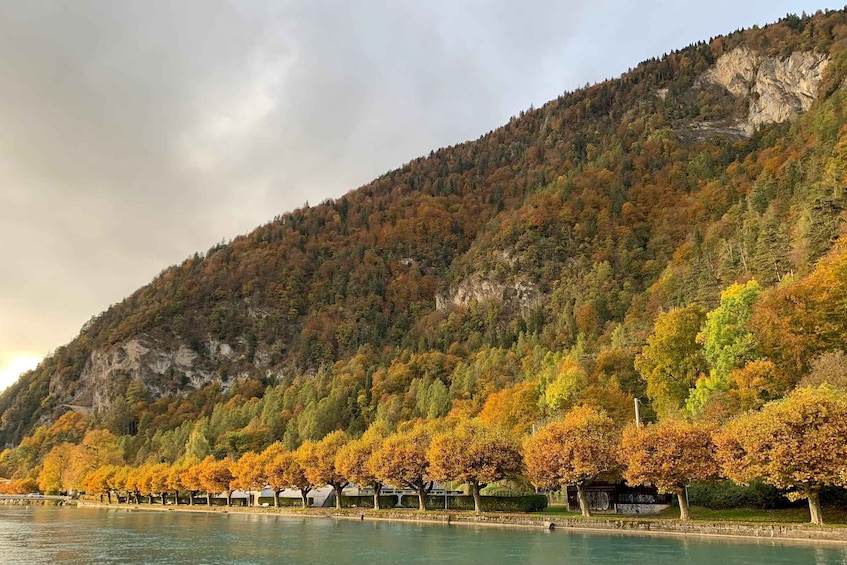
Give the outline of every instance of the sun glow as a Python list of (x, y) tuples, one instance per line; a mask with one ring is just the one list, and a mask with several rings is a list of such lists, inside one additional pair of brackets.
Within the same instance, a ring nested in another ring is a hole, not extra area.
[(22, 373), (36, 368), (42, 357), (35, 353), (31, 352), (18, 352), (9, 354), (0, 354), (0, 392), (14, 383)]

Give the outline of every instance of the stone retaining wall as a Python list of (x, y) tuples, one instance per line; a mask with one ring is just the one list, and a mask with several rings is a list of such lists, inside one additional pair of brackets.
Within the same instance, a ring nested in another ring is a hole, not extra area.
[(795, 524), (715, 523), (697, 521), (689, 522), (667, 519), (622, 518), (601, 516), (588, 518), (578, 517), (558, 517), (554, 515), (489, 513), (478, 515), (468, 512), (448, 512), (428, 511), (424, 513), (406, 510), (332, 509), (302, 509), (263, 507), (202, 507), (147, 505), (112, 505), (81, 501), (80, 506), (98, 507), (139, 511), (176, 511), (286, 515), (358, 520), (378, 520), (402, 522), (418, 522), (540, 528), (554, 530), (578, 530), (646, 534), (705, 536), (768, 539), (790, 541), (820, 541), (847, 543), (847, 526), (820, 526)]

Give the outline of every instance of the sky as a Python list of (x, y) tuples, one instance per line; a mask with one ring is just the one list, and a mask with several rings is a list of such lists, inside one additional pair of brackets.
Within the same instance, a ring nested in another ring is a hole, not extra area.
[(411, 0), (357, 1), (301, 0), (226, 2), (218, 0), (149, 1), (30, 0), (0, 4), (0, 390), (54, 349), (70, 341), (88, 319), (118, 302), (171, 265), (303, 205), (337, 197), (433, 149), (476, 138), (533, 105), (537, 107), (569, 90), (617, 76), (648, 58), (744, 27), (763, 25), (787, 14), (844, 6), (830, 1), (736, 0)]

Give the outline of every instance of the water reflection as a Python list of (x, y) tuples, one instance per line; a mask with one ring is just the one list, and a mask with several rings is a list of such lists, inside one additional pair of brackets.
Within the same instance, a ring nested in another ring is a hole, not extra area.
[(836, 546), (791, 545), (769, 540), (745, 542), (691, 538), (533, 530), (515, 530), (473, 526), (426, 525), (369, 521), (337, 521), (333, 519), (215, 513), (217, 514), (36, 507), (0, 507), (0, 562), (12, 565), (116, 563), (290, 564), (367, 565), (396, 564), (528, 564), (611, 565), (648, 562), (652, 565), (701, 564), (792, 564), (847, 565), (847, 548)]

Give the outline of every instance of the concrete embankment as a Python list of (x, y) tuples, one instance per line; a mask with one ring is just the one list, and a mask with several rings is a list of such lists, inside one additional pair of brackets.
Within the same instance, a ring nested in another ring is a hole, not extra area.
[(542, 529), (565, 531), (588, 531), (612, 533), (651, 535), (673, 535), (751, 539), (763, 539), (793, 542), (819, 542), (847, 544), (847, 526), (819, 526), (800, 524), (682, 521), (666, 519), (633, 518), (602, 516), (589, 518), (577, 517), (557, 517), (553, 515), (492, 513), (477, 515), (470, 512), (428, 511), (424, 513), (408, 510), (379, 510), (348, 508), (341, 510), (320, 508), (298, 509), (294, 508), (203, 506), (180, 506), (105, 504), (88, 501), (79, 501), (80, 506), (140, 511), (167, 511), (279, 515), (298, 517), (331, 518), (335, 519), (491, 526)]

